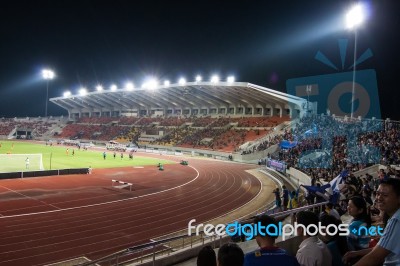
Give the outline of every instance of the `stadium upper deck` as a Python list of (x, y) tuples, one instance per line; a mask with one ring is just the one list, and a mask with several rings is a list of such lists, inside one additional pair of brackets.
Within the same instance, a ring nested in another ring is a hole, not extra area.
[(144, 116), (158, 115), (162, 116), (181, 115), (246, 115), (281, 116), (300, 117), (306, 112), (305, 107), (308, 100), (249, 83), (237, 82), (180, 82), (179, 84), (146, 86), (148, 87), (135, 89), (131, 86), (127, 88), (103, 90), (91, 92), (82, 91), (76, 95), (65, 95), (61, 97), (51, 98), (50, 101), (67, 110), (70, 118), (91, 117)]

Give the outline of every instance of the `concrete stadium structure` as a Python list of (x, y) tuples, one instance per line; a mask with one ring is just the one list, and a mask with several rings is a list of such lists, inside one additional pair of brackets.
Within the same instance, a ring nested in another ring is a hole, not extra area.
[(145, 116), (204, 115), (276, 116), (288, 116), (292, 118), (301, 117), (306, 113), (307, 100), (302, 98), (291, 95), (249, 83), (241, 82), (191, 82), (185, 83), (181, 82), (176, 84), (138, 88), (131, 87), (118, 89), (116, 88), (72, 95), (67, 95), (50, 99), (51, 102), (67, 110), (70, 118), (91, 117)]

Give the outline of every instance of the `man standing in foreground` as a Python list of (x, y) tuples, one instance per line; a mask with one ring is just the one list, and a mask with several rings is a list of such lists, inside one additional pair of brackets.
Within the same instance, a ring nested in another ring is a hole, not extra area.
[(377, 208), (387, 214), (390, 218), (388, 221), (383, 234), (376, 246), (371, 251), (355, 264), (357, 266), (381, 265), (388, 266), (400, 266), (400, 186), (400, 180), (395, 178), (388, 178), (381, 182), (376, 193)]

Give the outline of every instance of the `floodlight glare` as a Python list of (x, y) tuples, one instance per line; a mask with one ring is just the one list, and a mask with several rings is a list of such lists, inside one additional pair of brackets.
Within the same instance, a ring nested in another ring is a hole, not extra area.
[(104, 88), (100, 85), (97, 85), (96, 88), (97, 91), (102, 91), (103, 89)]
[(169, 80), (165, 80), (164, 82), (164, 86), (169, 86), (170, 85), (170, 81)]
[(227, 81), (229, 83), (233, 83), (235, 81), (235, 77), (233, 76), (228, 76)]
[(82, 88), (79, 90), (79, 94), (82, 96), (84, 96), (88, 93), (87, 92), (86, 88)]
[(156, 89), (158, 85), (158, 81), (155, 79), (150, 79), (147, 83), (148, 89), (152, 90)]
[(48, 69), (43, 69), (42, 72), (42, 76), (46, 81), (46, 94), (45, 111), (45, 117), (47, 117), (47, 113), (48, 99), (49, 81), (53, 79), (55, 77), (55, 73), (52, 70)]
[(49, 69), (45, 69), (43, 70), (42, 71), (42, 77), (47, 80), (52, 79), (55, 77), (55, 73), (51, 70)]
[(187, 84), (186, 83), (186, 82), (185, 78), (180, 78), (178, 83), (181, 85)]
[(117, 86), (114, 84), (112, 85), (111, 85), (110, 89), (111, 87), (111, 91), (116, 91), (117, 90)]
[(365, 18), (365, 11), (362, 5), (361, 4), (357, 4), (350, 9), (346, 15), (346, 26), (348, 29), (352, 29), (357, 27), (362, 24)]
[(211, 82), (214, 83), (220, 82), (219, 81), (219, 77), (217, 75), (213, 75), (211, 78)]
[(134, 89), (134, 84), (132, 82), (128, 82), (126, 85), (126, 90), (131, 91)]
[(197, 75), (196, 78), (196, 82), (200, 82), (202, 79), (203, 78), (199, 75)]
[(71, 92), (69, 91), (65, 91), (67, 92), (64, 92), (63, 96), (65, 97), (69, 97), (71, 94)]

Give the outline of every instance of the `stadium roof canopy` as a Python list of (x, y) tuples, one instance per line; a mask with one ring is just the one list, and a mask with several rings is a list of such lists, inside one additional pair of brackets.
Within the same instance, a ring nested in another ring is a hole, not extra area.
[(94, 116), (117, 116), (124, 115), (128, 116), (151, 115), (253, 115), (289, 115), (293, 117), (303, 115), (307, 103), (305, 99), (270, 89), (249, 83), (239, 82), (190, 82), (183, 84), (175, 84), (159, 86), (151, 89), (147, 88), (114, 89), (90, 92), (77, 95), (67, 95), (62, 97), (50, 98), (51, 102), (67, 110), (71, 118)]

